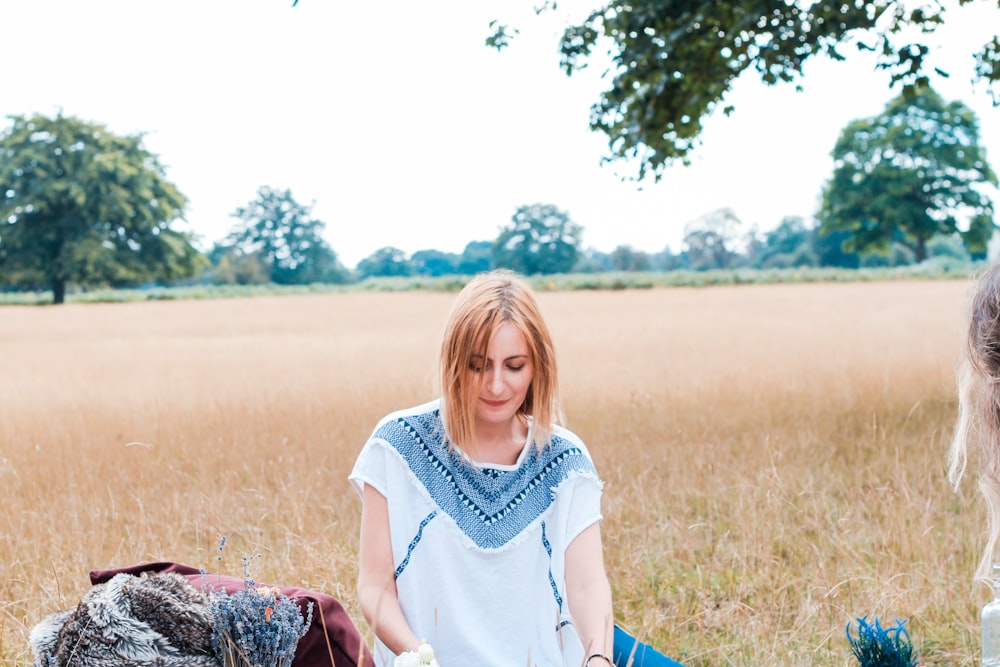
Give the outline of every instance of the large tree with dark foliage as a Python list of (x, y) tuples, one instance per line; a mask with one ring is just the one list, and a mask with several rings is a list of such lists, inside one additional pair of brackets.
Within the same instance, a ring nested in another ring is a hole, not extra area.
[(170, 228), (182, 215), (187, 200), (168, 179), (157, 157), (144, 148), (142, 134), (119, 136), (109, 131), (105, 125), (59, 114), (53, 118), (40, 115), (11, 117), (12, 124), (0, 134), (0, 283), (29, 288), (50, 287), (55, 304), (63, 303), (69, 283), (81, 286), (124, 286), (153, 281), (171, 281), (189, 277), (208, 264), (204, 257), (192, 246), (190, 234)]
[(921, 85), (895, 97), (880, 116), (853, 121), (843, 130), (832, 153), (836, 169), (824, 189), (820, 212), (821, 232), (847, 231), (845, 250), (858, 252), (887, 251), (894, 242), (910, 249), (918, 262), (927, 258), (927, 242), (936, 235), (960, 234), (971, 255), (983, 254), (994, 229), (994, 205), (983, 188), (997, 185), (997, 177), (991, 168), (979, 140), (978, 118), (961, 102), (945, 102), (931, 87)]

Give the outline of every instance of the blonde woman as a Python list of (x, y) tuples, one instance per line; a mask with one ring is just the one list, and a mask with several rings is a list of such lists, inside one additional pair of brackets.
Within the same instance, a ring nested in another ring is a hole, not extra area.
[(985, 500), (988, 513), (988, 527), (987, 540), (976, 575), (980, 579), (988, 579), (1000, 536), (1000, 265), (992, 264), (977, 279), (967, 317), (968, 327), (958, 381), (958, 416), (949, 454), (949, 479), (957, 487), (965, 472), (970, 448), (974, 447), (978, 450), (977, 463), (980, 490)]
[[(441, 397), (425, 404), (393, 413), (380, 420), (360, 454), (349, 478), (363, 499), (358, 590), (363, 615), (376, 634), (375, 662), (382, 667), (428, 642), (440, 667), (607, 667), (614, 664), (616, 636), (626, 659), (635, 642), (613, 626), (611, 589), (605, 572), (600, 528), (602, 484), (584, 442), (560, 425), (556, 360), (551, 338), (528, 284), (510, 271), (496, 271), (475, 277), (457, 297), (447, 321), (440, 354)], [(645, 665), (678, 666), (674, 662), (639, 644), (648, 655)]]

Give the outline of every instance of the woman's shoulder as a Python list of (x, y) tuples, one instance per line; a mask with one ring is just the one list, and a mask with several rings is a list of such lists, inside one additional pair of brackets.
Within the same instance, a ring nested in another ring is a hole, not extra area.
[(434, 400), (415, 406), (394, 411), (381, 418), (376, 425), (374, 432), (376, 432), (386, 424), (404, 419), (410, 419), (427, 415), (435, 415), (439, 413), (440, 409), (440, 399), (434, 399)]
[(583, 452), (590, 458), (590, 454), (588, 449), (582, 438), (566, 427), (559, 425), (553, 425), (551, 433), (551, 437), (552, 443), (560, 449), (569, 448), (579, 449)]

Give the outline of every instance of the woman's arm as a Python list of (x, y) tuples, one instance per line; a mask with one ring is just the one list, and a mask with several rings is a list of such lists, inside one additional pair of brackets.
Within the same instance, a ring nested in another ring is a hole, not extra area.
[[(594, 523), (579, 534), (568, 547), (565, 558), (567, 600), (576, 631), (583, 644), (586, 657), (596, 654), (607, 656), (609, 665), (613, 647), (613, 618), (611, 589), (604, 567), (603, 550), (599, 523)], [(604, 661), (596, 658), (590, 662), (590, 667), (605, 667)]]
[(359, 602), (366, 621), (383, 643), (397, 655), (407, 650), (416, 650), (420, 643), (403, 616), (398, 600), (395, 582), (387, 503), (386, 498), (369, 484), (364, 486), (361, 525), (358, 588)]

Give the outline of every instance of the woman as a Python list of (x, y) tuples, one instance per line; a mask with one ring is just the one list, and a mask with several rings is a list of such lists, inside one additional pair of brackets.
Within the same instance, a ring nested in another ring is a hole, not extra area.
[[(349, 476), (363, 501), (358, 591), (362, 611), (376, 635), (375, 664), (391, 665), (395, 656), (417, 649), (422, 641), (430, 643), (441, 667), (613, 666), (615, 636), (627, 639), (613, 624), (611, 592), (604, 567), (600, 527), (601, 483), (585, 444), (574, 434), (559, 425), (556, 362), (550, 335), (529, 287), (513, 273), (501, 270), (477, 276), (460, 292), (448, 318), (440, 354), (441, 397), (429, 403), (390, 414), (378, 423)], [(651, 659), (645, 664), (677, 665), (649, 649)]]
[(968, 328), (958, 381), (958, 416), (949, 454), (949, 479), (957, 488), (965, 471), (970, 440), (979, 444), (979, 486), (985, 500), (988, 513), (988, 537), (977, 572), (977, 578), (988, 580), (1000, 535), (1000, 265), (995, 264), (988, 267), (977, 280), (967, 317)]

